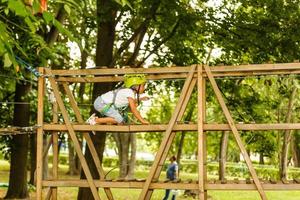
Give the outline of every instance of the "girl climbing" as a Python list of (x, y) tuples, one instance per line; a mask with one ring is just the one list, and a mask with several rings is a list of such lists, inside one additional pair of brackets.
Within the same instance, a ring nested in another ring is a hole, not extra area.
[(106, 117), (97, 117), (95, 113), (88, 118), (87, 122), (92, 125), (99, 124), (119, 124), (127, 122), (127, 108), (129, 107), (134, 116), (143, 124), (149, 124), (149, 122), (142, 117), (140, 113), (137, 109), (139, 102), (143, 100), (148, 100), (148, 97), (141, 97), (140, 99), (140, 94), (144, 93), (145, 89), (146, 78), (144, 74), (134, 74), (130, 75), (125, 75), (124, 80), (125, 88), (121, 88), (105, 93), (95, 99), (94, 104), (94, 108), (101, 114)]

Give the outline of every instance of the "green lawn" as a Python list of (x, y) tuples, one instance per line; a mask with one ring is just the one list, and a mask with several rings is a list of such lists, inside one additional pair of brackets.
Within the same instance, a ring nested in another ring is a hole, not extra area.
[[(255, 191), (209, 191), (208, 194), (212, 200), (259, 200), (259, 194)], [(300, 200), (300, 191), (273, 191), (271, 192), (267, 192), (268, 199), (273, 200)], [(116, 200), (133, 200), (137, 199), (140, 192), (140, 190), (134, 189), (112, 189), (113, 194)], [(65, 200), (76, 199), (78, 188), (58, 188), (58, 200)], [(6, 161), (0, 160), (0, 183), (7, 183), (9, 178), (9, 163)], [(79, 178), (76, 176), (72, 177), (66, 174), (67, 166), (61, 165), (59, 169), (59, 177), (63, 179), (66, 178)], [(162, 200), (165, 190), (155, 190), (152, 197), (153, 200)], [(181, 179), (185, 180), (191, 178), (196, 180), (198, 175), (185, 173), (181, 172)], [(147, 175), (147, 170), (141, 170), (136, 172), (136, 178), (145, 178)], [(183, 191), (180, 191), (177, 200), (192, 200), (192, 197), (183, 197)], [(0, 199), (4, 197), (7, 188), (0, 188)], [(117, 177), (118, 172), (115, 170), (109, 174), (110, 179), (111, 178)], [(106, 199), (104, 192), (100, 190), (101, 199)], [(33, 190), (30, 194), (31, 199), (35, 199), (35, 194)], [(163, 172), (161, 177), (163, 180), (165, 175)]]

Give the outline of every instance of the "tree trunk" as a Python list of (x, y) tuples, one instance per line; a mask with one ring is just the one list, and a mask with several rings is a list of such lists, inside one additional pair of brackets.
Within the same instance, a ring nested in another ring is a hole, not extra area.
[(68, 170), (67, 174), (71, 175), (71, 176), (76, 174), (75, 165), (75, 155), (73, 143), (69, 137), (68, 140), (68, 152), (69, 168), (69, 172)]
[(35, 183), (35, 178), (36, 162), (36, 136), (37, 135), (34, 134), (30, 135), (30, 179), (29, 184), (34, 185)]
[[(48, 177), (48, 151), (46, 156), (43, 156), (43, 173), (42, 171), (43, 180), (47, 179)], [(47, 146), (48, 140), (46, 139), (48, 139), (46, 135), (44, 135), (43, 144), (43, 150), (44, 152)]]
[(264, 165), (264, 156), (263, 152), (260, 152), (259, 155), (259, 163), (260, 165)]
[[(280, 178), (283, 179), (287, 179), (287, 175), (288, 157), (288, 152), (290, 140), (291, 135), (291, 131), (289, 130), (285, 130), (284, 132), (284, 136), (282, 150), (281, 154), (280, 171)], [(293, 106), (297, 90), (297, 89), (295, 86), (292, 91), (291, 95), (289, 99), (288, 109), (286, 117), (286, 123), (290, 123), (291, 122)]]
[[(53, 25), (50, 30), (46, 37), (46, 39), (45, 39), (49, 46), (52, 46), (57, 40), (59, 33), (58, 29)], [(64, 8), (64, 4), (60, 4), (60, 6), (57, 13), (56, 17), (56, 21), (57, 19), (60, 23), (64, 23), (63, 22), (67, 15), (65, 10)]]
[(121, 142), (121, 150), (119, 155), (120, 167), (120, 175), (119, 173), (120, 178), (125, 178), (127, 176), (128, 170), (128, 165), (129, 143), (130, 135), (126, 133), (118, 133), (120, 134)]
[(219, 180), (223, 180), (225, 179), (226, 165), (227, 156), (227, 152), (229, 137), (229, 133), (228, 131), (224, 131), (222, 134), (221, 140), (220, 142), (220, 146), (219, 163)]
[[(115, 2), (110, 0), (97, 0), (97, 14), (98, 32), (97, 37), (96, 60), (96, 66), (106, 66), (110, 67), (109, 64), (112, 63), (112, 58), (113, 48), (115, 33), (115, 23), (116, 11), (114, 7)], [(101, 162), (102, 162), (103, 155), (105, 144), (106, 134), (102, 133), (94, 135), (90, 134), (94, 143), (96, 150)], [(97, 96), (112, 89), (112, 83), (102, 84), (94, 84), (93, 95), (92, 100), (94, 101)], [(99, 178), (95, 165), (88, 147), (86, 148), (85, 157), (89, 165), (93, 178)], [(90, 188), (79, 188), (77, 200), (94, 200)], [(85, 178), (84, 172), (81, 170), (81, 179)], [(94, 110), (92, 107), (92, 113)]]
[(300, 145), (299, 147), (300, 142), (299, 131), (297, 131), (292, 137), (291, 145), (292, 159), (293, 159), (294, 167), (300, 167)]
[(132, 133), (128, 135), (130, 135), (130, 158), (128, 168), (128, 172), (126, 177), (127, 179), (131, 179), (134, 178), (134, 172), (136, 160), (136, 148), (137, 150), (136, 141), (136, 133)]
[[(11, 153), (10, 173), (8, 190), (5, 199), (21, 199), (28, 198), (27, 181), (27, 169), (28, 137), (27, 133), (22, 135), (18, 135), (12, 136)], [(29, 121), (30, 111), (29, 104), (16, 104), (14, 108), (14, 114), (13, 125), (18, 126), (24, 127), (29, 126)], [(26, 97), (31, 88), (31, 84), (24, 82), (17, 82), (16, 85), (15, 97), (14, 102), (28, 102)]]
[[(180, 166), (182, 152), (183, 150), (184, 140), (186, 133), (184, 130), (181, 134), (180, 140), (178, 146), (177, 157), (176, 155), (178, 166)], [(179, 169), (180, 171), (180, 168)]]

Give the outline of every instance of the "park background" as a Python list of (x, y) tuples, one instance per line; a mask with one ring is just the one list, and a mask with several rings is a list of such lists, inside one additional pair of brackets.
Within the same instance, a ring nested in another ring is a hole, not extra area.
[[(212, 65), (230, 65), (298, 62), (300, 57), (300, 2), (296, 0), (269, 0), (265, 1), (243, 0), (204, 1), (196, 0), (145, 0), (141, 1), (121, 0), (69, 0), (65, 1), (25, 0), (0, 0), (0, 68), (1, 72), (0, 79), (0, 124), (2, 128), (10, 126), (27, 127), (36, 125), (37, 107), (37, 75), (35, 68), (41, 66), (56, 69), (81, 69), (105, 66), (109, 68), (126, 66), (137, 67), (151, 67), (184, 66), (200, 63)], [(299, 122), (299, 77), (295, 75), (288, 76), (230, 77), (216, 80), (236, 123), (268, 123)], [(162, 139), (162, 133), (112, 134), (108, 133), (92, 136), (106, 172), (112, 170), (108, 175), (111, 178), (145, 178)], [(300, 132), (296, 131), (281, 131), (241, 132), (241, 136), (260, 178), (267, 179), (300, 179)], [(35, 192), (34, 182), (36, 145), (35, 134), (9, 135), (0, 135), (0, 198), (15, 199), (34, 198)], [(208, 178), (217, 180), (234, 179), (245, 179), (249, 177), (248, 170), (240, 155), (239, 150), (230, 132), (207, 132)], [(166, 124), (170, 119), (182, 87), (184, 80), (152, 81), (148, 83), (147, 94), (152, 99), (140, 106), (141, 112), (153, 124)], [(189, 132), (178, 132), (169, 154), (178, 156), (180, 167), (180, 178), (184, 180), (197, 180), (197, 133)], [(59, 177), (64, 178), (79, 177), (81, 172), (80, 165), (72, 143), (65, 133), (60, 133)], [(116, 86), (109, 84), (73, 84), (71, 88), (85, 119), (90, 115), (93, 99), (98, 95)], [(207, 90), (207, 122), (225, 123), (226, 120), (208, 83)], [(208, 193), (212, 199), (259, 199), (258, 192), (222, 192), (212, 191)], [(197, 122), (196, 100), (198, 95), (195, 91), (188, 106), (184, 119), (184, 123)], [(59, 199), (85, 199), (78, 188), (59, 188)], [(277, 191), (266, 193), (270, 199), (299, 199), (300, 191)], [(137, 199), (140, 190), (112, 190), (119, 199)], [(51, 91), (47, 91), (45, 122), (51, 122)], [(43, 171), (45, 177), (51, 177), (51, 148), (46, 161), (50, 163)], [(161, 199), (165, 191), (154, 192), (153, 199)], [(178, 199), (189, 199), (181, 190)], [(166, 179), (163, 172), (160, 179)]]

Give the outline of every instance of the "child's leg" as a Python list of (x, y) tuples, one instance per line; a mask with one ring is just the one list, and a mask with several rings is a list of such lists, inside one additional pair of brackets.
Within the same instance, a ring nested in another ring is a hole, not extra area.
[(118, 124), (118, 123), (114, 118), (110, 117), (106, 117), (102, 118), (95, 118), (95, 122), (98, 124)]

